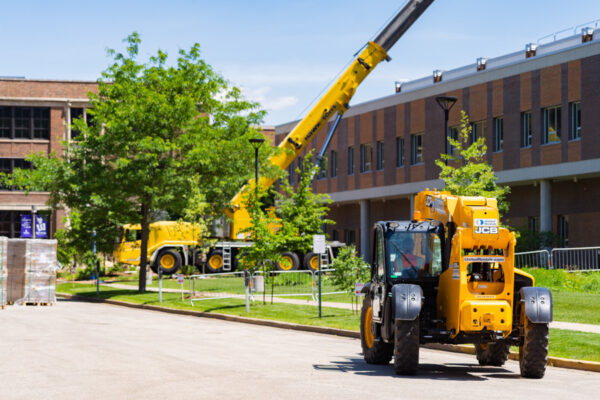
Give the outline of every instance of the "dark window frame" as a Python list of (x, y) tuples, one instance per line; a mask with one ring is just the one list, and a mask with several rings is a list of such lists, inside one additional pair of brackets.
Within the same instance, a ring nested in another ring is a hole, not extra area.
[(10, 106), (0, 106), (0, 139), (19, 140), (50, 140), (50, 135), (51, 119), (49, 107), (32, 107)]
[[(561, 142), (561, 137), (562, 131), (561, 127), (562, 121), (562, 114), (560, 105), (553, 106), (542, 108), (542, 144), (556, 144)], [(550, 132), (550, 127), (553, 123), (555, 129), (553, 133)], [(554, 140), (550, 140), (551, 135), (555, 136)]]
[(503, 121), (503, 117), (493, 117), (493, 123), (494, 131), (493, 129), (494, 141), (494, 152), (498, 153), (503, 151), (503, 142), (504, 136)]
[(532, 145), (533, 130), (532, 125), (532, 115), (531, 110), (521, 112), (521, 133), (520, 148), (530, 148)]
[(384, 169), (384, 160), (385, 162), (384, 155), (384, 142), (382, 141), (377, 141), (376, 143), (377, 153), (376, 168), (379, 172), (380, 171)]
[(403, 167), (404, 165), (405, 160), (404, 155), (404, 138), (402, 137), (396, 137), (396, 167)]
[(570, 123), (569, 126), (569, 141), (578, 140), (581, 138), (581, 128), (582, 130), (581, 121), (581, 101), (576, 101), (569, 103), (569, 119)]
[(372, 172), (373, 164), (373, 151), (371, 143), (360, 144), (361, 172), (362, 173)]
[(354, 167), (355, 169), (354, 162), (354, 147), (348, 147), (347, 154), (348, 158), (347, 160), (348, 166), (347, 164), (348, 169), (348, 173), (347, 173), (349, 176), (354, 175)]
[(330, 154), (330, 176), (333, 178), (337, 177), (337, 151), (331, 149)]
[(418, 133), (416, 134), (411, 134), (411, 165), (418, 165), (424, 163), (424, 133)]

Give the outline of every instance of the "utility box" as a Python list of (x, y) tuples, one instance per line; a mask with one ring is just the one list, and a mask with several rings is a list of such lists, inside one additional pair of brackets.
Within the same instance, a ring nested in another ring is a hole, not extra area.
[(57, 240), (31, 239), (7, 239), (8, 248), (7, 255), (8, 277), (7, 282), (8, 290), (7, 303), (12, 304), (54, 304), (56, 300), (55, 294), (57, 263)]

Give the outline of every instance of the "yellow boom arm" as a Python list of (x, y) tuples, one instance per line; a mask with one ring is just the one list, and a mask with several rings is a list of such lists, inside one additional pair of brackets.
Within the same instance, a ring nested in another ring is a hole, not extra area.
[[(434, 0), (410, 0), (381, 32), (374, 41), (370, 41), (351, 64), (326, 93), (300, 122), (294, 128), (279, 145), (280, 151), (269, 158), (268, 162), (285, 170), (334, 114), (342, 115), (349, 107), (349, 103), (357, 88), (373, 69), (384, 59), (389, 60), (387, 52)], [(244, 234), (240, 232), (250, 225), (250, 217), (244, 206), (244, 194), (248, 187), (253, 187), (255, 180), (251, 180), (249, 184), (244, 186), (234, 197), (231, 202), (232, 210), (228, 215), (232, 222), (230, 232), (230, 239), (244, 239)], [(276, 181), (262, 176), (257, 183), (263, 188), (268, 188)]]

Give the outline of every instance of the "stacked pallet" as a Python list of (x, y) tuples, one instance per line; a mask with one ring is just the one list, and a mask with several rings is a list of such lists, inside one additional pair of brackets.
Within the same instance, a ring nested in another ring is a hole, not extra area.
[(8, 250), (7, 254), (8, 276), (7, 282), (8, 290), (8, 304), (42, 304), (53, 305), (56, 299), (55, 295), (57, 260), (57, 240), (27, 239), (8, 239)]
[(0, 237), (0, 308), (4, 309), (7, 303), (7, 237)]

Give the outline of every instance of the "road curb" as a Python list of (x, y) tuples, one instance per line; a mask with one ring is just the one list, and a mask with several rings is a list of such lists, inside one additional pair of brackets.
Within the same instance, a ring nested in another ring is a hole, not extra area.
[[(56, 293), (57, 297), (96, 303), (102, 303), (139, 309), (157, 311), (173, 314), (209, 318), (228, 321), (286, 329), (360, 339), (360, 332), (354, 331), (324, 327), (298, 324), (222, 314), (188, 310), (181, 310), (158, 306), (143, 304), (138, 304), (115, 300), (104, 299), (75, 295)], [(556, 357), (548, 357), (547, 362), (549, 366), (595, 372), (600, 372), (600, 362), (567, 359)], [(430, 349), (469, 354), (475, 354), (475, 350), (473, 346), (442, 344), (426, 344), (421, 347)], [(509, 359), (518, 361), (519, 357), (517, 352), (510, 351)]]

